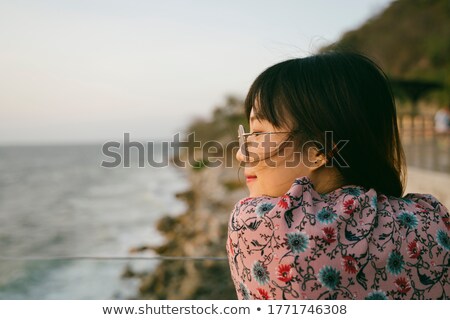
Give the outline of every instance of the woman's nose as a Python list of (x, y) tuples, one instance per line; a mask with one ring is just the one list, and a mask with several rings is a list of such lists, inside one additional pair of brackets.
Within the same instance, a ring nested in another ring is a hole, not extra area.
[(244, 150), (243, 146), (240, 146), (238, 150), (237, 149), (236, 158), (238, 161), (239, 162), (246, 162), (246, 156), (244, 154), (245, 150), (244, 152), (243, 148)]

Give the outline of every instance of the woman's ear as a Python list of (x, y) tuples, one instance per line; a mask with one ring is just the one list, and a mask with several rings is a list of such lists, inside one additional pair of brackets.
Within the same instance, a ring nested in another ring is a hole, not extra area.
[(326, 159), (324, 155), (322, 154), (321, 154), (317, 156), (315, 161), (313, 161), (313, 168), (312, 166), (311, 171), (314, 171), (326, 165)]
[(313, 172), (322, 167), (326, 165), (326, 158), (324, 154), (319, 150), (315, 147), (309, 147), (307, 150), (307, 158), (304, 164), (311, 172)]

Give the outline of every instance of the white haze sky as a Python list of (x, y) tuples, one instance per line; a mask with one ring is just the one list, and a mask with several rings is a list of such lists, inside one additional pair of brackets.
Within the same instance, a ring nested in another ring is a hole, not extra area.
[(132, 140), (168, 139), (173, 133), (183, 129), (194, 118), (207, 117), (215, 106), (221, 104), (228, 93), (243, 97), (255, 77), (272, 64), (293, 57), (305, 56), (314, 53), (319, 47), (337, 40), (346, 31), (357, 28), (369, 18), (386, 8), (392, 0), (375, 0), (219, 1), (86, 0), (85, 0), (0, 0), (0, 145), (103, 142), (112, 139), (121, 140), (124, 132), (130, 132)]

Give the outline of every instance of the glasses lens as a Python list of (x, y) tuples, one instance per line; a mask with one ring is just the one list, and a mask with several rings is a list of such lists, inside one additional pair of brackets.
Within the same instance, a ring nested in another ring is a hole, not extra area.
[(286, 132), (278, 132), (283, 135), (280, 135), (276, 132), (253, 133), (251, 134), (245, 133), (243, 125), (239, 125), (238, 129), (239, 147), (242, 154), (245, 158), (244, 162), (245, 161), (253, 162), (257, 162), (271, 157), (279, 153), (283, 149), (284, 143), (286, 143), (284, 135), (288, 133)]
[(244, 128), (242, 125), (239, 125), (238, 131), (239, 143), (240, 150), (242, 154), (243, 154), (246, 158), (248, 154), (247, 150), (245, 133)]

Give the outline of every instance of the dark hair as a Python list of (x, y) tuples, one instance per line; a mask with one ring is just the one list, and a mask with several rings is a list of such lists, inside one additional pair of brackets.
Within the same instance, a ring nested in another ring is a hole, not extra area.
[[(406, 169), (405, 158), (398, 131), (395, 103), (387, 77), (378, 65), (368, 58), (357, 53), (343, 52), (328, 52), (308, 57), (288, 60), (272, 66), (259, 75), (252, 85), (245, 100), (245, 106), (247, 119), (256, 102), (255, 114), (258, 119), (265, 119), (277, 128), (288, 127), (295, 133), (293, 137), (305, 141), (318, 141), (325, 147), (325, 131), (333, 131), (333, 141), (346, 140), (350, 141), (338, 152), (349, 166), (336, 165), (346, 183), (359, 185), (387, 195), (401, 197), (404, 191)], [(332, 150), (333, 146), (328, 145), (325, 150)]]

